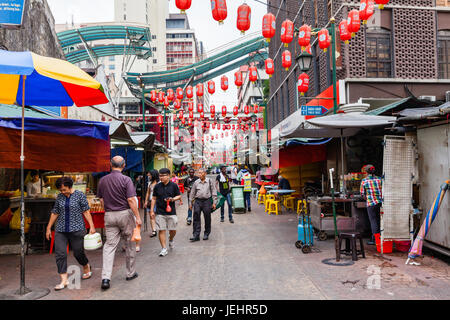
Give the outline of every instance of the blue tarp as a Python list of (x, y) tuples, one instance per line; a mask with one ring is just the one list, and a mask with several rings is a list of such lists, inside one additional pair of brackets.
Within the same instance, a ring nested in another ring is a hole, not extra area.
[(117, 147), (113, 149), (111, 149), (111, 158), (118, 155), (123, 157), (125, 159), (126, 165), (125, 169), (123, 170), (130, 171), (139, 172), (143, 172), (143, 151), (139, 151), (134, 149), (134, 147)]
[[(38, 131), (58, 134), (92, 138), (104, 140), (109, 140), (109, 124), (100, 122), (78, 120), (60, 119), (27, 118), (25, 118), (25, 131)], [(22, 122), (21, 118), (4, 118), (0, 120), (0, 127), (21, 130)]]

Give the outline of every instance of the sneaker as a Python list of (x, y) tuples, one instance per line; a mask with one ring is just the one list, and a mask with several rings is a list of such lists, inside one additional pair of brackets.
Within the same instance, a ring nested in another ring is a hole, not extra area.
[(160, 251), (159, 256), (161, 256), (162, 257), (167, 255), (168, 253), (168, 252), (167, 248), (162, 248), (161, 253)]
[(224, 218), (221, 218), (220, 222), (224, 222)]
[(230, 223), (234, 223), (234, 220), (232, 219), (231, 218)]
[(169, 240), (169, 247), (170, 249), (174, 249), (174, 240)]

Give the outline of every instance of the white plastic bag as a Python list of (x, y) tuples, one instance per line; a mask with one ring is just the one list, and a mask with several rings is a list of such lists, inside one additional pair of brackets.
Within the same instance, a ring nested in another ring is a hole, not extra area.
[(84, 240), (84, 249), (87, 250), (94, 250), (98, 249), (102, 247), (102, 241), (100, 233), (95, 233), (93, 234), (89, 234), (85, 235)]

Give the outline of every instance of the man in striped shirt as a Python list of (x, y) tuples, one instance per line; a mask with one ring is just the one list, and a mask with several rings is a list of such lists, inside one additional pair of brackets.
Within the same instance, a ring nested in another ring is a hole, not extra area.
[(364, 166), (362, 171), (367, 172), (368, 176), (362, 180), (360, 188), (360, 194), (366, 198), (367, 208), (369, 218), (371, 226), (372, 234), (372, 239), (367, 243), (370, 245), (374, 245), (374, 234), (380, 233), (380, 210), (382, 202), (382, 179), (374, 175), (375, 171), (375, 167), (371, 165)]

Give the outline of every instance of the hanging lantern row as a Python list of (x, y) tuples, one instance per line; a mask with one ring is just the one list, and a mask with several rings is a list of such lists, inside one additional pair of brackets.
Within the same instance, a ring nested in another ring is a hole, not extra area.
[(237, 18), (237, 29), (241, 31), (241, 34), (245, 34), (245, 31), (248, 31), (250, 27), (251, 23), (251, 8), (245, 3), (238, 7)]

